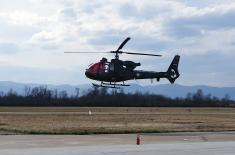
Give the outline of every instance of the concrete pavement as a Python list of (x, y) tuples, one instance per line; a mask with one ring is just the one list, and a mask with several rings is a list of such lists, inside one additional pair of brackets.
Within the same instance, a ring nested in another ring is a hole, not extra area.
[(189, 155), (199, 154), (208, 155), (219, 155), (223, 154), (230, 155), (235, 155), (235, 132), (198, 132), (194, 133), (186, 132), (187, 133), (181, 132), (183, 133), (167, 133), (145, 134), (141, 134), (141, 145), (135, 146), (136, 134), (126, 134), (104, 135), (0, 135), (0, 155), (50, 155), (54, 154), (59, 155), (106, 155), (136, 155), (140, 154), (151, 155)]

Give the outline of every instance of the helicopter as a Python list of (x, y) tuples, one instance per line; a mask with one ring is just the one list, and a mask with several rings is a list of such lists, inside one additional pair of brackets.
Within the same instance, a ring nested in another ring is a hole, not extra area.
[(147, 71), (139, 70), (135, 70), (136, 68), (142, 64), (131, 61), (124, 61), (119, 59), (119, 55), (122, 54), (140, 55), (153, 56), (161, 56), (163, 55), (153, 54), (142, 53), (126, 52), (122, 51), (122, 49), (125, 45), (131, 38), (127, 37), (120, 45), (115, 51), (103, 52), (63, 52), (66, 53), (111, 53), (115, 54), (115, 58), (110, 60), (110, 62), (105, 58), (103, 58), (98, 62), (90, 65), (88, 69), (86, 69), (85, 73), (86, 77), (93, 80), (99, 81), (102, 83), (98, 84), (92, 83), (93, 85), (97, 87), (118, 88), (131, 85), (125, 84), (125, 81), (129, 80), (144, 79), (151, 79), (151, 80), (155, 79), (159, 82), (161, 78), (167, 78), (172, 85), (175, 81), (180, 75), (178, 70), (178, 66), (180, 58), (180, 56), (176, 54), (166, 72)]

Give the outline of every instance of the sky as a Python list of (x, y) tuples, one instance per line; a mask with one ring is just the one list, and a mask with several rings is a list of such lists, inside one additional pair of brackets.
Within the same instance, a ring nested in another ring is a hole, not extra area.
[[(113, 58), (113, 54), (65, 54), (66, 51), (96, 52), (104, 52), (117, 49), (120, 43), (127, 37), (132, 37), (123, 50), (133, 52), (144, 52), (158, 54), (162, 54), (163, 58), (156, 57), (121, 55), (120, 58), (124, 60), (132, 60), (136, 62), (141, 62), (139, 69), (155, 71), (166, 71), (175, 54), (179, 54), (181, 57), (179, 69), (181, 75), (176, 83), (184, 85), (205, 85), (223, 87), (235, 86), (235, 15), (235, 0), (155, 0), (85, 0), (0, 0), (0, 81), (10, 81), (26, 83), (59, 84), (70, 84), (74, 85), (88, 83), (92, 82), (86, 78), (84, 74), (86, 68), (89, 64), (99, 61), (103, 56), (109, 59)], [(150, 84), (150, 80), (133, 81), (138, 84)], [(159, 82), (162, 83), (169, 83), (166, 79)]]

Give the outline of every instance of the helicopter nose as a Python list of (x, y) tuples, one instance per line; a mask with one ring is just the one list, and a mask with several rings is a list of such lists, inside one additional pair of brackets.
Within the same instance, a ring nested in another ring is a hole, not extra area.
[(92, 74), (89, 70), (88, 68), (85, 72), (85, 76), (88, 78), (92, 79)]
[(86, 70), (85, 73), (86, 77), (88, 77), (89, 79), (90, 75), (89, 70)]

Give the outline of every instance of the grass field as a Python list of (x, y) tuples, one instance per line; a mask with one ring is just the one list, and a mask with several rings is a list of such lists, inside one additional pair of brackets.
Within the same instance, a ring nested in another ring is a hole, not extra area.
[[(106, 133), (125, 133), (148, 132), (165, 132), (188, 131), (235, 131), (235, 108), (97, 108), (59, 107), (0, 107), (0, 133), (4, 134), (8, 133), (25, 134), (83, 134)], [(91, 115), (88, 114), (89, 110), (91, 111)]]

